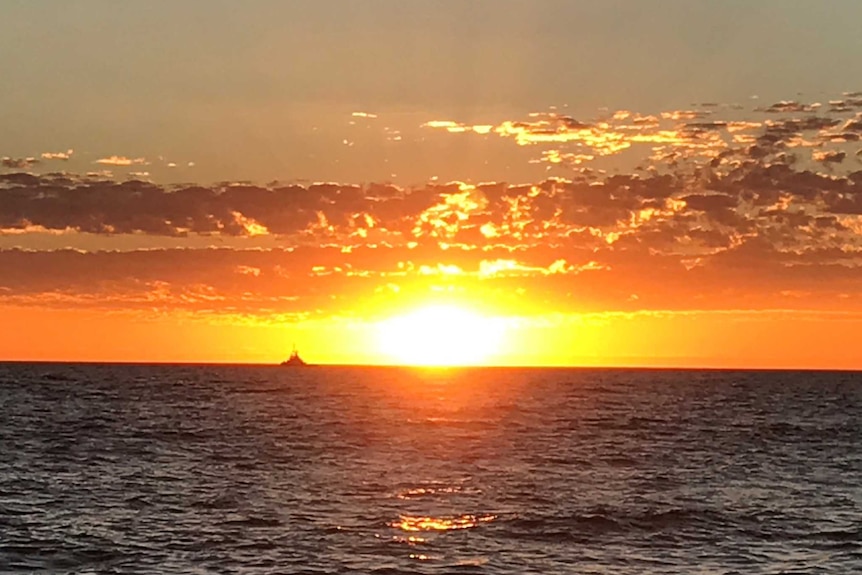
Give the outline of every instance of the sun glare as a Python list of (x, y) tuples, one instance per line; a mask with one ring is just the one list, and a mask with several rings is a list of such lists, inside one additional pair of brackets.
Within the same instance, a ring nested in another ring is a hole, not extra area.
[(398, 364), (425, 366), (483, 365), (497, 350), (502, 340), (504, 328), (501, 321), (483, 316), (455, 306), (439, 305), (427, 307), (383, 321), (378, 326), (378, 342), (381, 352)]

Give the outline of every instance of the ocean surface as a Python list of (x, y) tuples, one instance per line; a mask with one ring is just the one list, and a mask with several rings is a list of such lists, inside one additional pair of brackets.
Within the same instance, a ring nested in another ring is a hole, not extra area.
[(21, 364), (0, 364), (0, 573), (523, 573), (666, 574), (862, 574), (862, 373), (523, 369), (412, 370), (391, 368), (315, 367), (311, 368)]

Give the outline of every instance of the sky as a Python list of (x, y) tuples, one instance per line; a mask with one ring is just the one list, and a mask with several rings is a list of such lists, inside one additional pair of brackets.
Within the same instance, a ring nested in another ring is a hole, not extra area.
[(27, 360), (275, 362), (296, 342), (310, 361), (323, 363), (472, 362), (512, 365), (579, 365), (862, 368), (856, 343), (862, 333), (862, 38), (857, 32), (862, 6), (857, 0), (806, 1), (566, 0), (423, 1), (367, 0), (75, 2), (5, 1), (0, 9), (0, 318), (0, 359)]

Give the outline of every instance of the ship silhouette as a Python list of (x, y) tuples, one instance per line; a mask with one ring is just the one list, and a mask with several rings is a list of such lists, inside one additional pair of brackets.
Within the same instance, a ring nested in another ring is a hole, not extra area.
[(289, 358), (280, 364), (281, 366), (296, 367), (300, 367), (309, 365), (299, 356), (296, 346), (294, 345), (291, 353)]

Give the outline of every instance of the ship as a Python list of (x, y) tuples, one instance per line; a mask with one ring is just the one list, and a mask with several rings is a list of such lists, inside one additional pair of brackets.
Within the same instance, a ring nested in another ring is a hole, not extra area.
[(296, 367), (302, 367), (308, 365), (299, 355), (295, 345), (294, 345), (291, 353), (289, 358), (280, 364), (281, 366)]

